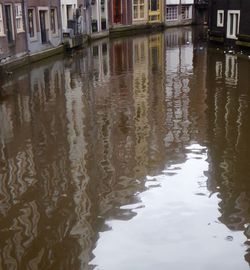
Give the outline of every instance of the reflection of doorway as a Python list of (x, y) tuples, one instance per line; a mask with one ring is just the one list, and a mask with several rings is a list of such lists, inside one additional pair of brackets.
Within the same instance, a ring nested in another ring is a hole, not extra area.
[(46, 11), (39, 11), (40, 21), (41, 38), (42, 43), (46, 43), (48, 42), (47, 38), (46, 23)]
[(12, 10), (11, 5), (6, 5), (5, 8), (6, 19), (7, 35), (8, 41), (9, 43), (13, 43), (14, 39), (13, 35), (13, 31), (12, 16), (12, 12), (11, 12)]
[(113, 19), (114, 23), (121, 23), (121, 0), (113, 0)]

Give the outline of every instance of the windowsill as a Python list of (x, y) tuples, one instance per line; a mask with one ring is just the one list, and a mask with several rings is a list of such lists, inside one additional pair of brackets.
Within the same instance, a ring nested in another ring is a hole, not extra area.
[(174, 21), (178, 21), (178, 19), (166, 19), (167, 22)]
[(1, 33), (0, 32), (0, 37), (6, 37), (6, 35)]

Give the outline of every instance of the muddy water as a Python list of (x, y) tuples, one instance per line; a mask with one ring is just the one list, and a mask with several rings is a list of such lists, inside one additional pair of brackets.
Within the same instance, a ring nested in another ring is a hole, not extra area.
[(0, 269), (63, 269), (84, 270), (88, 269), (105, 270), (120, 269), (124, 270), (171, 269), (248, 269), (250, 260), (249, 242), (250, 234), (250, 119), (250, 60), (220, 51), (208, 49), (202, 41), (202, 34), (196, 29), (184, 28), (150, 35), (111, 40), (101, 40), (84, 50), (63, 58), (57, 57), (2, 78), (0, 104)]

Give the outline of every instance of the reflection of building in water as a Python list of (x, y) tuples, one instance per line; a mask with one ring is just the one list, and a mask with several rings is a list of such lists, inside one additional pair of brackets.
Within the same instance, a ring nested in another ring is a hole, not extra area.
[(91, 61), (92, 65), (93, 80), (95, 85), (96, 86), (108, 81), (110, 77), (109, 62), (109, 44), (106, 40), (102, 40), (96, 42), (92, 44), (90, 48), (92, 55)]
[(90, 260), (90, 256), (92, 244), (93, 231), (88, 221), (90, 214), (91, 203), (86, 191), (89, 181), (89, 177), (87, 169), (87, 159), (86, 122), (86, 111), (87, 101), (84, 97), (84, 90), (82, 81), (75, 77), (76, 72), (75, 68), (80, 66), (83, 73), (88, 64), (86, 63), (87, 59), (83, 58), (74, 60), (79, 63), (76, 65), (72, 64), (71, 67), (64, 70), (65, 80), (65, 87), (66, 109), (67, 121), (68, 142), (69, 148), (69, 157), (71, 174), (71, 178), (74, 184), (74, 201), (75, 205), (74, 210), (76, 215), (74, 224), (69, 234), (77, 238), (80, 246), (80, 253), (78, 256), (81, 265), (80, 268), (83, 269)]
[[(249, 86), (249, 66), (245, 60), (239, 61), (235, 56), (212, 53), (208, 55), (207, 100), (207, 110), (209, 138), (208, 143), (208, 153), (210, 162), (209, 167), (209, 188), (215, 192), (219, 192), (219, 196), (221, 200), (219, 204), (221, 214), (220, 221), (222, 222), (232, 230), (245, 230), (245, 225), (250, 223), (250, 186), (249, 181), (250, 175), (249, 171), (250, 149), (249, 137), (250, 135), (249, 112), (250, 113), (248, 84)], [(248, 253), (245, 260), (250, 261)], [(238, 77), (238, 72), (242, 75)]]
[(189, 113), (190, 105), (190, 79), (193, 74), (193, 55), (192, 34), (191, 30), (183, 32), (181, 31), (174, 31), (170, 29), (165, 35), (166, 43), (166, 95), (167, 117), (167, 131), (165, 139), (165, 144), (167, 148), (174, 148), (176, 157), (173, 158), (178, 159), (183, 159), (183, 149), (187, 143), (188, 143), (193, 139), (190, 132), (190, 129), (193, 123)]
[(135, 161), (136, 165), (134, 169), (135, 169), (135, 175), (137, 179), (141, 179), (145, 175), (148, 165), (149, 154), (148, 151), (148, 139), (150, 130), (149, 123), (149, 114), (148, 110), (149, 102), (149, 47), (148, 37), (133, 40), (133, 95), (135, 115), (134, 121), (135, 129)]
[[(71, 184), (68, 180), (70, 176), (65, 168), (68, 168), (67, 151), (67, 139), (65, 135), (65, 109), (63, 78), (63, 69), (62, 62), (57, 60), (41, 66), (34, 66), (27, 77), (17, 76), (10, 88), (15, 88), (15, 92), (0, 105), (1, 111), (8, 114), (2, 117), (11, 122), (10, 128), (1, 129), (1, 148), (0, 152), (2, 165), (0, 170), (1, 178), (0, 192), (1, 208), (1, 242), (0, 246), (1, 258), (1, 267), (8, 269), (33, 269), (45, 266), (58, 268), (61, 264), (67, 265), (79, 263), (72, 260), (72, 254), (66, 253), (60, 247), (60, 243), (63, 243), (66, 251), (69, 244), (64, 242), (69, 235), (68, 231), (73, 219), (73, 214), (67, 193), (71, 189)], [(71, 253), (75, 253), (78, 248), (71, 243)], [(58, 259), (63, 257), (63, 260)]]
[(133, 40), (133, 90), (133, 95), (135, 110), (135, 137), (136, 141), (135, 148), (135, 157), (136, 165), (135, 169), (137, 178), (143, 178), (150, 170), (152, 172), (153, 167), (157, 162), (157, 171), (159, 171), (163, 160), (164, 151), (163, 140), (163, 130), (165, 125), (164, 118), (161, 116), (165, 115), (164, 110), (165, 103), (164, 88), (164, 51), (163, 36), (160, 34), (156, 34), (150, 36), (138, 38)]

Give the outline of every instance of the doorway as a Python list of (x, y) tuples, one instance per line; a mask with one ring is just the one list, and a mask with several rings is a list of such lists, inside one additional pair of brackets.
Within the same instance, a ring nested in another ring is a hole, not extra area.
[(40, 22), (41, 37), (41, 41), (43, 44), (48, 42), (47, 32), (46, 25), (46, 13), (47, 11), (40, 10), (39, 12)]
[(113, 0), (113, 19), (114, 23), (118, 23), (117, 24), (121, 23), (121, 0)]

